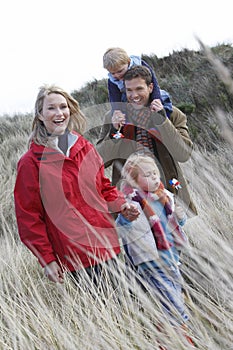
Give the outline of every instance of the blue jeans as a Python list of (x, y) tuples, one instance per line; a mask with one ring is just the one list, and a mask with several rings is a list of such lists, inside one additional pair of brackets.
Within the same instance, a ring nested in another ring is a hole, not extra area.
[(170, 317), (172, 324), (175, 320), (175, 323), (183, 323), (188, 320), (188, 316), (185, 311), (185, 307), (182, 294), (182, 280), (180, 272), (177, 267), (168, 268), (164, 269), (158, 266), (157, 262), (151, 261), (149, 262), (140, 264), (137, 268), (139, 274), (146, 283), (149, 289), (160, 301), (165, 311)]

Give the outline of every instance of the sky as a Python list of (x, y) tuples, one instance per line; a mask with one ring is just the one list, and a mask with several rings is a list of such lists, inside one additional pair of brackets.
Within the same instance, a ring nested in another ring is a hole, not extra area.
[(8, 0), (1, 3), (0, 40), (1, 49), (0, 54), (0, 115), (13, 115), (19, 113), (32, 113), (39, 87), (45, 84), (56, 84), (70, 93), (74, 90), (78, 90), (91, 80), (107, 78), (107, 72), (102, 66), (102, 58), (105, 51), (110, 47), (123, 47), (129, 55), (156, 55), (160, 58), (184, 49), (200, 50), (197, 36), (206, 46), (213, 47), (219, 44), (233, 44), (232, 0), (222, 0), (218, 2), (211, 0), (198, 0), (194, 1), (180, 0), (168, 0), (164, 1), (148, 0), (139, 1), (121, 0), (114, 1), (108, 0)]

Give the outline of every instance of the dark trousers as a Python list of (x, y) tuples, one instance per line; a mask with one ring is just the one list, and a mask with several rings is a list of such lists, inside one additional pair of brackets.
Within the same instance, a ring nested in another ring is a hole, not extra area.
[(94, 296), (98, 295), (101, 296), (102, 302), (106, 299), (114, 297), (115, 299), (119, 301), (120, 288), (121, 282), (120, 284), (121, 277), (118, 260), (118, 258), (110, 259), (102, 263), (88, 267), (78, 271), (71, 272), (71, 276), (73, 281), (77, 287), (86, 292), (88, 292)]

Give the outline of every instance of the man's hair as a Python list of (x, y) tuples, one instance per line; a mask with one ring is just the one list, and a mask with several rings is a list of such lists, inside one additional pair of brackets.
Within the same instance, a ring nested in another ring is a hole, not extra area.
[(152, 84), (152, 75), (150, 71), (147, 67), (140, 65), (136, 65), (127, 70), (127, 71), (124, 76), (123, 80), (126, 81), (131, 80), (135, 78), (143, 78), (148, 86), (151, 82)]
[(103, 58), (103, 67), (108, 70), (112, 70), (116, 69), (121, 66), (129, 63), (130, 62), (130, 58), (124, 49), (116, 47), (112, 47), (114, 48), (110, 48), (104, 53)]

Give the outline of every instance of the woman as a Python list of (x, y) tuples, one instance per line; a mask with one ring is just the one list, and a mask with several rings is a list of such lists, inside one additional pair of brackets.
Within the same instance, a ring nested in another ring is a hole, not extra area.
[(85, 267), (90, 273), (90, 267), (95, 266), (95, 273), (102, 263), (114, 259), (120, 250), (117, 234), (110, 212), (121, 212), (128, 217), (135, 218), (138, 214), (134, 207), (127, 204), (122, 193), (118, 192), (116, 188), (110, 185), (110, 181), (104, 176), (104, 169), (102, 160), (91, 143), (82, 136), (86, 123), (77, 101), (59, 87), (53, 86), (44, 86), (39, 91), (35, 105), (35, 112), (29, 149), (18, 162), (17, 175), (14, 192), (16, 214), (19, 233), (21, 240), (37, 257), (47, 276), (51, 281), (62, 283), (65, 269), (74, 273)]

